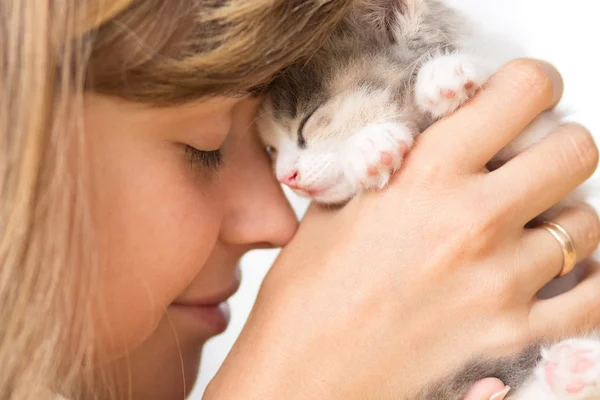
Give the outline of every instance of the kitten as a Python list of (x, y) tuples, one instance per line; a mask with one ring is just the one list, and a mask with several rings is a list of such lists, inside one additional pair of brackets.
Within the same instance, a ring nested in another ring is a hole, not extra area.
[[(468, 25), (457, 12), (438, 0), (357, 0), (354, 7), (328, 42), (308, 60), (289, 67), (273, 80), (258, 120), (259, 132), (273, 161), (277, 179), (300, 195), (327, 205), (343, 204), (362, 191), (384, 188), (393, 173), (400, 167), (416, 136), (438, 119), (454, 111), (473, 96), (493, 72), (486, 60), (467, 50), (464, 44), (472, 36), (465, 29)], [(469, 383), (486, 376), (497, 376), (513, 387), (521, 385), (508, 399), (600, 399), (600, 340), (571, 339), (542, 350), (541, 359), (530, 351), (509, 359), (476, 363), (455, 376), (455, 383), (443, 383), (424, 392), (423, 399), (458, 399)], [(490, 165), (499, 166), (552, 132), (561, 123), (557, 112), (550, 111), (540, 115), (520, 136), (500, 151)], [(458, 377), (465, 385), (456, 384)]]

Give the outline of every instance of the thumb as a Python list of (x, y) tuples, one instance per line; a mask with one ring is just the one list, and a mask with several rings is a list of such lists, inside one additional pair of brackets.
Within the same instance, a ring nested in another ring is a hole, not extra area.
[(503, 382), (496, 378), (486, 378), (476, 382), (473, 386), (472, 386), (463, 399), (464, 400), (501, 400), (505, 398), (511, 387), (505, 386)]

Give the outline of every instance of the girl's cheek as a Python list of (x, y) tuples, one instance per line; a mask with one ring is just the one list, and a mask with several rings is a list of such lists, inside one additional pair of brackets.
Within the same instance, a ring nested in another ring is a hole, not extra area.
[(189, 285), (202, 269), (218, 236), (218, 223), (213, 219), (196, 216), (194, 212), (177, 215), (178, 210), (176, 214), (169, 212), (150, 215), (141, 215), (134, 212), (127, 213), (128, 224), (122, 227), (120, 234), (111, 239), (104, 254), (109, 255), (101, 268), (99, 279), (99, 295), (95, 313), (97, 317), (98, 335), (102, 342), (102, 348), (107, 349), (107, 353), (118, 356), (137, 347), (152, 334), (163, 317), (167, 308)]
[(181, 175), (181, 171), (175, 168), (171, 171), (163, 163), (159, 163), (163, 168), (147, 168), (148, 172), (143, 178), (136, 173), (127, 173), (127, 168), (119, 168), (119, 172), (111, 176), (106, 169), (102, 179), (106, 180), (111, 178), (112, 182), (104, 182), (105, 194), (98, 203), (97, 234), (100, 259), (97, 302), (94, 307), (95, 326), (100, 346), (109, 357), (120, 357), (143, 343), (155, 330), (170, 304), (182, 293), (204, 266), (219, 235), (221, 212), (213, 199), (219, 195), (213, 190), (198, 184), (195, 180)]

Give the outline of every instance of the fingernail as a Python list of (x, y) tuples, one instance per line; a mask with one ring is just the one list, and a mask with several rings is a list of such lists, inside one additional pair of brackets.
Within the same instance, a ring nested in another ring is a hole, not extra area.
[(506, 397), (507, 393), (511, 390), (511, 387), (507, 386), (505, 386), (505, 388), (503, 390), (492, 395), (489, 400), (502, 400)]

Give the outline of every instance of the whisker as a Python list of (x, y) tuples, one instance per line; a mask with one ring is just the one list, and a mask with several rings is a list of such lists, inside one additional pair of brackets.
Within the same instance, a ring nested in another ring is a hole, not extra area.
[(363, 128), (367, 128), (377, 124), (383, 121), (384, 121), (395, 118), (400, 117), (404, 114), (401, 113), (400, 114), (392, 115), (370, 123), (363, 127)]

